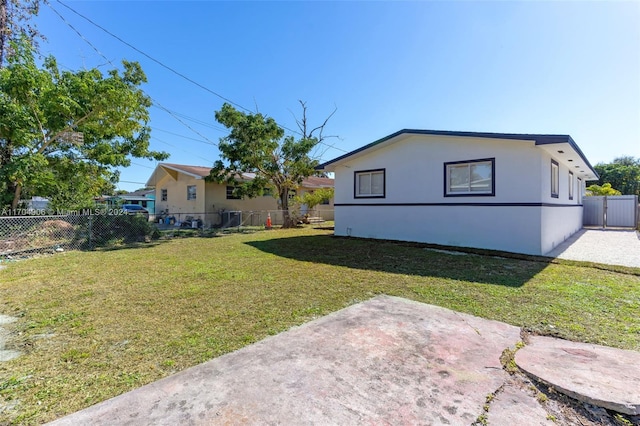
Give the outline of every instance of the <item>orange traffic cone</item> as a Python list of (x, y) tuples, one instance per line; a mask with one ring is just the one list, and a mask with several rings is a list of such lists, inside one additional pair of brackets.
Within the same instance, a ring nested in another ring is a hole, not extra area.
[(271, 228), (272, 230), (272, 223), (270, 215), (270, 213), (269, 212), (267, 217), (266, 224), (266, 229), (270, 230)]

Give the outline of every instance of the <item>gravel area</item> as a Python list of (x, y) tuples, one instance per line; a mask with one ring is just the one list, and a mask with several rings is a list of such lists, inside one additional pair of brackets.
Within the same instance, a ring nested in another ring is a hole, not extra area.
[(616, 229), (583, 229), (575, 234), (546, 255), (563, 259), (585, 261), (640, 268), (640, 235), (636, 230)]

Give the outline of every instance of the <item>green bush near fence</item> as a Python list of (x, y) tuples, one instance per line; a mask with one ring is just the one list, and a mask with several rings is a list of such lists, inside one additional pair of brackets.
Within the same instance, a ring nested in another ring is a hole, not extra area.
[(122, 244), (128, 244), (142, 242), (147, 242), (153, 239), (157, 239), (159, 235), (156, 227), (151, 224), (144, 216), (124, 215), (117, 215), (113, 216), (105, 215), (97, 215), (89, 218), (89, 222), (86, 230), (79, 230), (79, 232), (86, 231), (88, 234), (87, 243), (90, 248), (112, 246)]

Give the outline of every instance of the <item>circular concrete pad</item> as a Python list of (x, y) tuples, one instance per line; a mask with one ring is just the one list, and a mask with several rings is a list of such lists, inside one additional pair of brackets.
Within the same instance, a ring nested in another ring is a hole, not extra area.
[(578, 400), (626, 414), (631, 415), (640, 415), (640, 352), (624, 350), (591, 344), (579, 343), (543, 336), (531, 336), (529, 344), (516, 353), (515, 358), (517, 366), (531, 376), (551, 386), (557, 390)]

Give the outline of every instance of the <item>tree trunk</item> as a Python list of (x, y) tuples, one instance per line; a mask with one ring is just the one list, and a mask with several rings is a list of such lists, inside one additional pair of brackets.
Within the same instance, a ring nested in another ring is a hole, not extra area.
[(283, 215), (283, 228), (291, 228), (295, 226), (291, 217), (289, 210), (288, 200), (289, 190), (285, 188), (281, 191), (280, 195), (281, 207)]
[(14, 196), (12, 202), (11, 207), (13, 210), (17, 209), (20, 200), (22, 189), (22, 185), (18, 184), (15, 184), (14, 189)]

